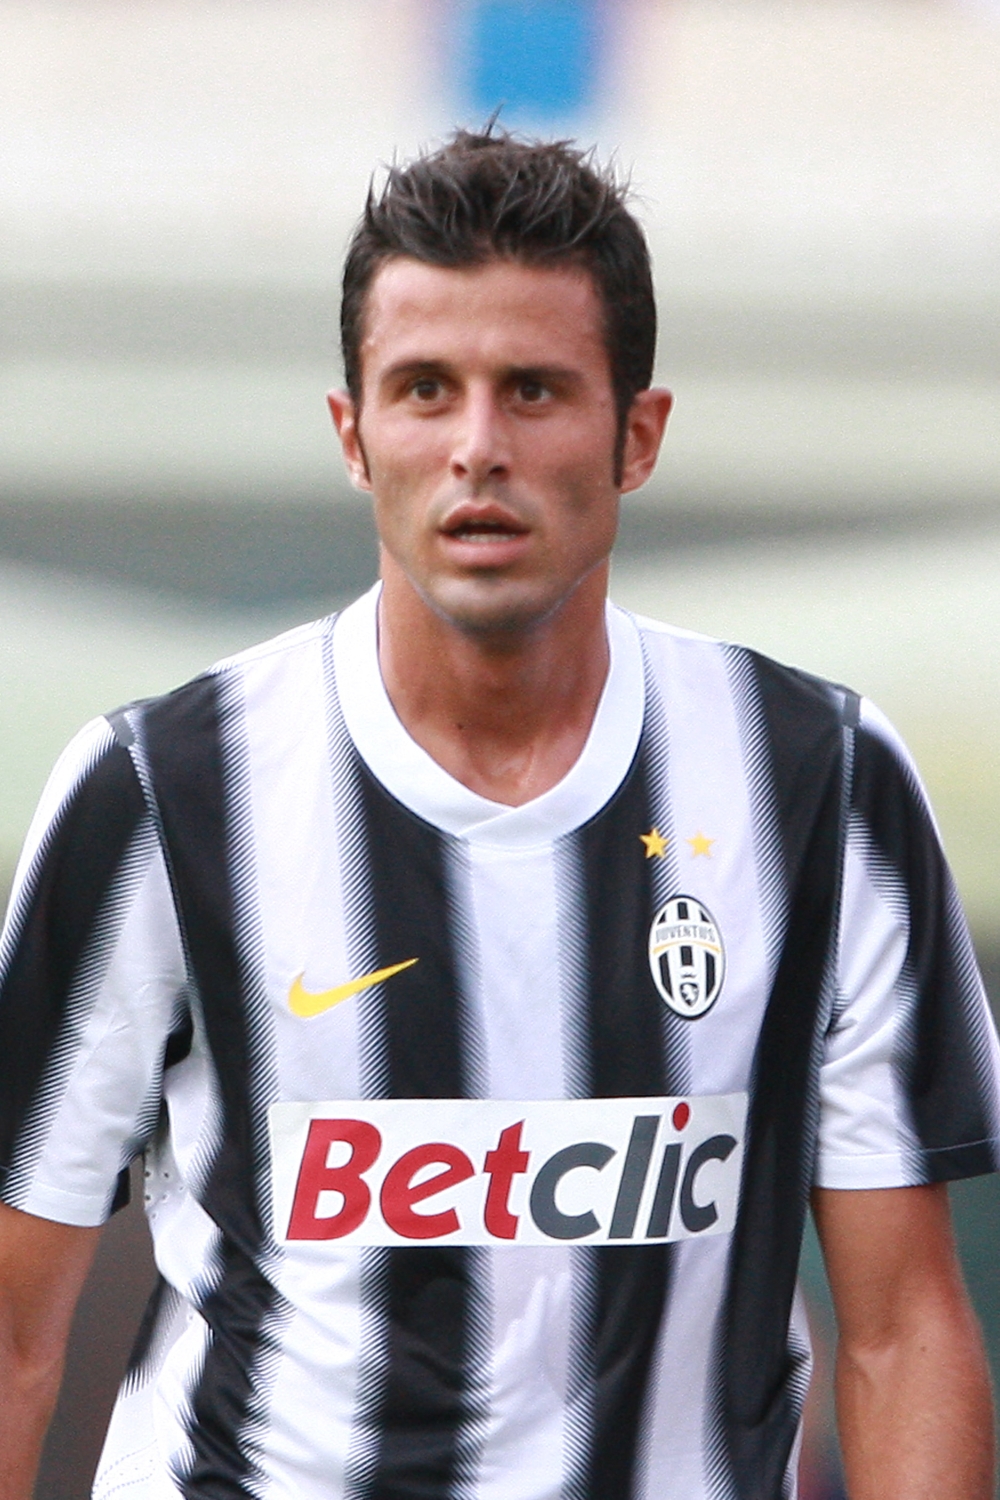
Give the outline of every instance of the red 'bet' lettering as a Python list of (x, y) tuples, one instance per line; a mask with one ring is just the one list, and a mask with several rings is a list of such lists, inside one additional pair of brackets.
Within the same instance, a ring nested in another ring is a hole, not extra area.
[[(457, 1147), (444, 1143), (430, 1143), (408, 1150), (390, 1169), (383, 1183), (380, 1201), (385, 1223), (396, 1233), (409, 1239), (431, 1239), (452, 1233), (461, 1227), (457, 1212), (452, 1208), (437, 1214), (416, 1214), (411, 1206), (473, 1177), (475, 1170), (468, 1156)], [(428, 1180), (414, 1185), (413, 1178), (423, 1168), (433, 1163), (441, 1163), (445, 1168)]]
[[(319, 1240), (339, 1238), (352, 1232), (363, 1222), (370, 1205), (371, 1193), (360, 1175), (374, 1164), (382, 1145), (381, 1135), (374, 1125), (364, 1121), (339, 1119), (312, 1119), (296, 1185), (288, 1232), (289, 1240)], [(345, 1202), (337, 1214), (327, 1217), (317, 1217), (318, 1196), (323, 1190), (336, 1191), (343, 1196)], [(347, 1143), (352, 1149), (347, 1163), (335, 1167), (327, 1165), (330, 1146), (334, 1141)]]
[(509, 1196), (514, 1175), (526, 1172), (530, 1155), (519, 1147), (524, 1120), (502, 1130), (497, 1147), (486, 1154), (484, 1169), (490, 1177), (484, 1212), (485, 1227), (490, 1234), (498, 1238), (513, 1240), (516, 1235), (518, 1218), (509, 1211)]

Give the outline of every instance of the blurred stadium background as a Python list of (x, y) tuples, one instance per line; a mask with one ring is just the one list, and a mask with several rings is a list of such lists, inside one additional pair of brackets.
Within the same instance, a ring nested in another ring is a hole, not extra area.
[[(340, 254), (374, 166), (504, 106), (503, 121), (524, 130), (579, 135), (630, 172), (655, 256), (662, 323), (659, 375), (678, 395), (667, 448), (654, 482), (626, 503), (612, 591), (621, 602), (686, 626), (749, 643), (868, 692), (893, 716), (914, 750), (930, 788), (996, 1002), (1000, 996), (1000, 5), (996, 0), (356, 0), (0, 0), (0, 887), (6, 886), (42, 780), (66, 738), (93, 713), (175, 684), (224, 652), (345, 601), (374, 577), (375, 551), (364, 501), (347, 487), (328, 427), (323, 392), (337, 381), (336, 288)], [(38, 1495), (48, 1500), (83, 1497), (100, 1420), (148, 1273), (141, 1223), (132, 1210), (115, 1220), (77, 1323), (73, 1364)], [(1000, 1370), (1000, 1309), (994, 1251), (1000, 1196), (988, 1181), (955, 1191), (965, 1266)], [(802, 1500), (839, 1496), (827, 1385), (820, 1383)], [(813, 1242), (804, 1264), (825, 1364), (831, 1323)]]

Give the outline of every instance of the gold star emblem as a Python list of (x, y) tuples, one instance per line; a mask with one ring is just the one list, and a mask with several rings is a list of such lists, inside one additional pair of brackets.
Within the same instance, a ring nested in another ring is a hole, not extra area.
[(684, 840), (690, 844), (692, 852), (692, 857), (702, 856), (711, 857), (711, 846), (717, 840), (705, 836), (702, 832), (698, 832), (692, 837)]
[(645, 855), (646, 859), (655, 858), (664, 858), (669, 841), (654, 826), (648, 834), (640, 835), (641, 840), (645, 847)]

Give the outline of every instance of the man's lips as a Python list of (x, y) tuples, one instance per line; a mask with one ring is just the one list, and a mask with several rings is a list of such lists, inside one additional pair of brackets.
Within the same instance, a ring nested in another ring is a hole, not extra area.
[(445, 520), (440, 529), (445, 537), (458, 541), (481, 545), (494, 545), (515, 540), (528, 534), (529, 528), (510, 512), (498, 507), (483, 508), (463, 505), (455, 509)]
[(445, 535), (456, 540), (478, 544), (487, 544), (511, 540), (526, 534), (526, 531), (485, 523), (469, 523), (446, 531)]

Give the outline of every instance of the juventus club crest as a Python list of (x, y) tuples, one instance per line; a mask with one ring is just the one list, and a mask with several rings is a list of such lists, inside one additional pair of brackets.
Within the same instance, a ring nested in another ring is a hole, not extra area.
[(649, 960), (653, 980), (664, 1002), (679, 1016), (690, 1019), (702, 1016), (712, 1007), (721, 990), (725, 972), (725, 956), (720, 932), (710, 912), (698, 899), (687, 895), (679, 895), (670, 899), (658, 912), (651, 926), (649, 940)]

